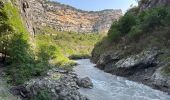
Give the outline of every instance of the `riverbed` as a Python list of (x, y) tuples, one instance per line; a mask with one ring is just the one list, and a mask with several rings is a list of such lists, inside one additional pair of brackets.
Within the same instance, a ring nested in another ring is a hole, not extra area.
[(158, 90), (155, 90), (148, 86), (127, 80), (126, 78), (119, 77), (105, 72), (95, 67), (95, 64), (91, 63), (89, 59), (84, 59), (80, 60), (76, 60), (76, 62), (80, 65), (77, 65), (74, 69), (75, 72), (80, 78), (89, 77), (92, 81), (94, 85), (93, 89), (87, 89), (81, 88), (79, 89), (80, 93), (86, 96), (91, 100), (170, 100), (170, 95), (167, 94)]

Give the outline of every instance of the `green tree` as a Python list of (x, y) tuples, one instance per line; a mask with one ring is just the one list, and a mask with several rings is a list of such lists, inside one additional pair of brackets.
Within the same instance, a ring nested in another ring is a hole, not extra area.
[(117, 21), (113, 22), (113, 23), (111, 27), (108, 32), (108, 38), (110, 42), (115, 41), (117, 41), (121, 36), (121, 34), (119, 30), (118, 29), (119, 25)]
[(167, 17), (169, 13), (168, 9), (164, 7), (156, 7), (158, 8), (154, 8), (150, 10), (146, 11), (144, 15), (142, 15), (143, 21), (142, 23), (141, 21), (144, 30), (148, 31), (160, 26), (163, 26), (164, 24), (164, 22)]
[(24, 34), (22, 33), (14, 33), (9, 44), (9, 54), (11, 62), (11, 65), (9, 67), (9, 73), (7, 74), (10, 74), (11, 78), (16, 84), (20, 84), (31, 78), (34, 75), (35, 71), (35, 64), (32, 53), (30, 49), (30, 45), (29, 45), (27, 40), (25, 39), (24, 38)]
[(13, 30), (12, 26), (8, 23), (8, 19), (9, 19), (6, 13), (6, 12), (3, 11), (3, 8), (1, 8), (0, 11), (0, 39), (1, 43), (0, 41), (0, 46), (1, 50), (0, 48), (0, 53), (2, 53), (2, 62), (5, 63), (7, 55), (8, 52), (7, 52), (10, 39), (10, 35), (12, 34)]
[(14, 33), (9, 44), (9, 53), (11, 60), (15, 63), (28, 63), (33, 60), (32, 53), (31, 55), (30, 45), (29, 45), (27, 40), (25, 39), (24, 38), (24, 34), (22, 33)]
[(128, 15), (123, 16), (119, 21), (119, 25), (118, 30), (123, 34), (128, 34), (128, 33), (135, 24), (136, 26), (136, 17), (132, 15), (126, 14)]

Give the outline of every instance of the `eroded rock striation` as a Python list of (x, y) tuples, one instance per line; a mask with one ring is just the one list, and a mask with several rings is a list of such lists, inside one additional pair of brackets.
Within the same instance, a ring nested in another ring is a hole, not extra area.
[[(100, 11), (87, 11), (79, 10), (70, 6), (61, 4), (57, 2), (52, 2), (45, 0), (20, 0), (22, 4), (21, 4), (24, 15), (25, 13), (26, 18), (27, 19), (25, 19), (28, 25), (28, 29), (32, 27), (32, 32), (36, 30), (37, 27), (49, 27), (54, 29), (58, 31), (69, 31), (73, 32), (90, 33), (104, 33), (108, 31), (113, 21), (117, 20), (121, 15), (122, 17), (122, 11), (118, 9), (116, 10), (111, 10), (111, 9)], [(28, 23), (31, 22), (32, 24)]]

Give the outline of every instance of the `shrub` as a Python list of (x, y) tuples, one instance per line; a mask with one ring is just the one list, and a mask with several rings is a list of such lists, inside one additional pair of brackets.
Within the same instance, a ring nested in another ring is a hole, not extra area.
[[(39, 35), (41, 34), (37, 35), (36, 41), (37, 43), (37, 48), (36, 52), (37, 51), (36, 55), (37, 57), (36, 72), (37, 72), (36, 74), (38, 75), (42, 73), (47, 69), (49, 68), (49, 64), (56, 66), (60, 66), (65, 67), (67, 65), (75, 65), (75, 63), (67, 58), (68, 57), (65, 57), (63, 53), (57, 43), (56, 45), (53, 40), (54, 39), (47, 35)], [(71, 66), (70, 68), (72, 68)], [(47, 41), (44, 41), (45, 40)]]
[(150, 10), (146, 11), (145, 15), (143, 16), (143, 20), (142, 25), (144, 30), (148, 31), (156, 28), (157, 27), (164, 25), (164, 21), (167, 17), (169, 12), (166, 8), (162, 7), (156, 7), (158, 8), (154, 8)]
[(14, 64), (10, 65), (7, 71), (7, 74), (11, 76), (9, 76), (11, 82), (17, 85), (22, 84), (26, 81), (27, 81), (33, 77), (35, 72), (35, 69), (34, 64), (29, 63), (25, 64), (27, 63), (24, 63), (20, 64)]
[(8, 73), (10, 76), (13, 82), (15, 82), (17, 84), (21, 84), (26, 81), (32, 77), (35, 71), (34, 68), (34, 63), (35, 65), (34, 61), (33, 56), (31, 53), (30, 46), (27, 41), (27, 40), (24, 39), (24, 35), (22, 33), (18, 34), (20, 33), (15, 33), (12, 37), (10, 42), (9, 45), (9, 55), (11, 60), (11, 64), (8, 69)]
[(52, 45), (48, 44), (42, 44), (40, 45), (39, 43), (38, 47), (37, 60), (36, 59), (35, 74), (37, 76), (42, 75), (44, 72), (50, 68), (49, 65), (49, 60), (55, 58), (55, 55), (56, 47)]
[(19, 63), (17, 64), (24, 63), (29, 63), (33, 61), (33, 57), (31, 53), (30, 46), (28, 43), (28, 41), (24, 39), (24, 37), (23, 33), (15, 33), (12, 37), (10, 42), (9, 45), (9, 55), (11, 59), (12, 62), (15, 63)]
[(111, 41), (117, 41), (123, 36), (129, 33), (129, 32), (134, 25), (136, 25), (137, 21), (136, 17), (135, 17), (131, 15), (128, 14), (124, 16), (117, 22), (113, 22), (113, 23), (108, 33), (108, 37), (109, 41), (113, 42)]
[(122, 35), (121, 32), (120, 32), (116, 29), (113, 28), (113, 30), (112, 28), (108, 35), (108, 39), (110, 42), (114, 41), (118, 41)]
[[(164, 7), (157, 7), (155, 8), (149, 9), (141, 12), (137, 14), (137, 12), (138, 8), (133, 8), (128, 11), (123, 17), (119, 19), (119, 21), (113, 23), (108, 33), (108, 40), (111, 41), (111, 42), (116, 40), (116, 41), (121, 39), (121, 37), (126, 36), (128, 33), (128, 37), (131, 39), (135, 39), (139, 38), (142, 33), (147, 33), (154, 29), (159, 28), (161, 26), (169, 26), (170, 24), (169, 22), (170, 18), (170, 11)], [(135, 16), (136, 15), (138, 16)]]
[(119, 22), (118, 26), (119, 24), (118, 29), (122, 34), (129, 34), (127, 33), (131, 30), (132, 26), (136, 25), (136, 17), (132, 15), (126, 14), (128, 15), (126, 15), (121, 18), (120, 18)]
[(128, 37), (131, 39), (138, 39), (142, 32), (142, 29), (138, 26), (133, 26), (128, 34)]

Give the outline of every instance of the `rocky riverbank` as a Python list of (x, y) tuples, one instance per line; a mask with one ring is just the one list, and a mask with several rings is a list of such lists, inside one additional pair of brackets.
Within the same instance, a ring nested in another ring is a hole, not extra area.
[(125, 52), (120, 50), (109, 52), (109, 53), (107, 52), (103, 54), (97, 59), (93, 56), (92, 61), (96, 63), (97, 64), (96, 67), (97, 67), (105, 71), (105, 72), (112, 73), (112, 74), (125, 77), (130, 80), (145, 84), (146, 85), (150, 86), (156, 89), (158, 89), (162, 91), (167, 92), (170, 94), (170, 89), (169, 91), (170, 85), (170, 77), (168, 73), (169, 69), (169, 64), (167, 60), (168, 60), (169, 51), (167, 50), (162, 50), (154, 48), (148, 48), (150, 49), (146, 49), (138, 53), (134, 54), (124, 55), (123, 52)]
[(2, 77), (6, 74), (3, 72), (4, 68), (3, 69), (1, 63), (0, 65), (0, 100), (20, 100), (20, 98), (16, 96), (13, 96), (9, 91), (10, 86), (8, 85), (4, 77)]
[(77, 75), (73, 72), (69, 72), (65, 70), (56, 68), (53, 68), (47, 72), (47, 76), (41, 78), (33, 79), (28, 82), (27, 82), (23, 85), (16, 87), (10, 90), (14, 93), (12, 94), (19, 95), (22, 99), (23, 100), (33, 100), (31, 99), (39, 100), (43, 98), (45, 98), (51, 100), (88, 100), (88, 98), (84, 96), (78, 91), (79, 87), (90, 88), (94, 87), (93, 86), (93, 84), (89, 78), (87, 78), (79, 79)]

